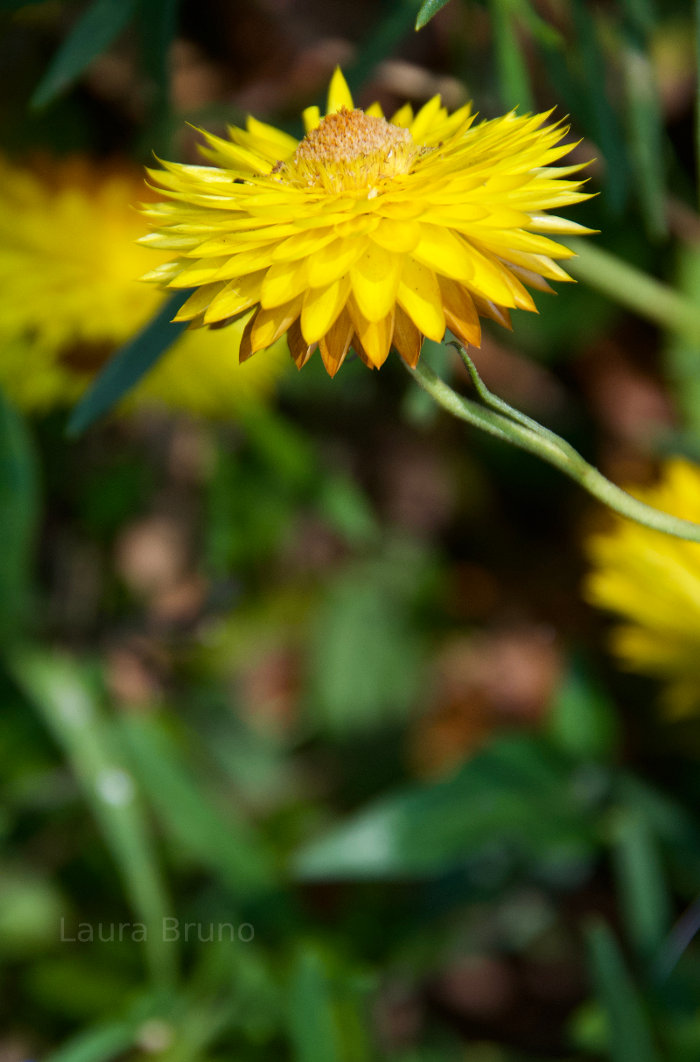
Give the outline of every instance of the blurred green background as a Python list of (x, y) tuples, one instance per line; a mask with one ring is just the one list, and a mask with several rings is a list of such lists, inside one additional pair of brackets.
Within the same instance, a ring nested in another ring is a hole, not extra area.
[[(576, 486), (549, 469), (440, 415), (392, 360), (377, 374), (352, 361), (331, 381), (316, 357), (300, 373), (280, 362), (273, 395), (218, 418), (141, 403), (68, 436), (69, 400), (25, 412), (9, 386), (0, 406), (0, 1059), (78, 1062), (155, 1058), (167, 1062), (372, 1062), (696, 1062), (700, 1057), (700, 804), (698, 719), (670, 721), (659, 710), (655, 683), (618, 670), (606, 648), (607, 621), (582, 602), (583, 541), (606, 517)], [(697, 213), (696, 9), (683, 0), (432, 0), (239, 0), (0, 0), (0, 131), (7, 164), (50, 171), (54, 159), (86, 155), (95, 168), (195, 156), (186, 121), (219, 130), (251, 113), (298, 134), (300, 109), (323, 98), (331, 71), (340, 62), (360, 104), (420, 105), (438, 91), (451, 109), (470, 97), (485, 118), (517, 106), (567, 114), (597, 197), (568, 214), (600, 231), (571, 267), (580, 282), (538, 299), (539, 317), (515, 312), (513, 333), (488, 327), (477, 364), (491, 389), (563, 434), (614, 479), (648, 481), (664, 454), (700, 458), (700, 218)], [(457, 386), (467, 381), (448, 349), (427, 342), (423, 356)], [(19, 363), (28, 380), (45, 371), (28, 357)]]

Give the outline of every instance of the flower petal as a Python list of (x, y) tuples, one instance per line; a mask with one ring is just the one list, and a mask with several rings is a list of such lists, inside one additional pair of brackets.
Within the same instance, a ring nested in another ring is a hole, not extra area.
[(320, 339), (319, 348), (324, 365), (330, 376), (334, 376), (344, 361), (350, 346), (354, 331), (352, 322), (347, 310), (343, 310), (329, 331)]
[(384, 318), (391, 310), (394, 304), (403, 262), (403, 255), (395, 255), (370, 241), (366, 249), (350, 271), (353, 293), (359, 308), (364, 316), (370, 321), (377, 322)]
[(261, 288), (260, 301), (262, 306), (267, 309), (287, 303), (303, 292), (308, 283), (307, 274), (307, 264), (305, 260), (299, 261), (274, 263), (267, 271)]
[(397, 300), (421, 333), (438, 342), (444, 337), (445, 321), (440, 290), (435, 274), (428, 267), (408, 257), (404, 262), (401, 279), (397, 291)]
[(346, 303), (350, 292), (350, 278), (346, 275), (324, 288), (312, 288), (307, 290), (303, 297), (303, 305), (301, 315), (301, 330), (307, 342), (311, 343), (319, 340), (330, 329)]
[(336, 67), (330, 82), (327, 100), (327, 109), (326, 113), (329, 114), (339, 111), (343, 108), (350, 110), (354, 110), (354, 103), (349, 88), (340, 68)]

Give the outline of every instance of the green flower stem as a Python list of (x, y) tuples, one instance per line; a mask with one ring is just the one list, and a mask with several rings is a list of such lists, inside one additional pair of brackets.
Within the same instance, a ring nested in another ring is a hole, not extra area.
[(411, 372), (418, 383), (436, 402), (455, 417), (515, 446), (534, 454), (562, 471), (604, 504), (618, 513), (647, 527), (689, 541), (700, 542), (700, 525), (660, 511), (637, 499), (609, 481), (563, 439), (513, 408), (493, 394), (485, 387), (466, 351), (458, 347), (459, 352), (470, 374), (483, 405), (457, 393), (442, 380), (422, 360)]
[(667, 329), (687, 335), (700, 341), (700, 308), (659, 281), (607, 251), (578, 239), (572, 238), (563, 241), (578, 257), (567, 261), (566, 266), (572, 276), (609, 296), (621, 305)]

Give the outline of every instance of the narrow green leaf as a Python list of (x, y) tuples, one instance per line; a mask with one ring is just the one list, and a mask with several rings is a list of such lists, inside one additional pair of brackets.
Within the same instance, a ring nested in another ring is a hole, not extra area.
[(533, 8), (528, 0), (515, 0), (517, 12), (537, 42), (546, 48), (561, 49), (565, 47), (565, 39), (562, 33), (537, 12)]
[(490, 8), (499, 84), (503, 102), (507, 108), (518, 108), (521, 112), (533, 112), (534, 104), (527, 67), (519, 42), (512, 0), (490, 0)]
[(625, 961), (614, 937), (605, 922), (599, 921), (590, 926), (587, 935), (589, 958), (598, 999), (606, 1014), (609, 1028), (611, 1062), (662, 1062), (656, 1048), (649, 1019), (645, 1011), (641, 996), (629, 973)]
[(327, 972), (321, 956), (311, 947), (306, 947), (298, 956), (290, 976), (288, 1016), (290, 1038), (295, 1062), (338, 1062), (341, 1058), (333, 1013), (331, 990)]
[(629, 177), (629, 168), (625, 151), (623, 131), (617, 113), (603, 88), (607, 79), (607, 65), (600, 41), (600, 28), (595, 12), (585, 0), (573, 0), (572, 10), (577, 46), (570, 57), (580, 62), (580, 79), (584, 85), (579, 101), (588, 111), (587, 121), (588, 131), (600, 148), (605, 160), (606, 201), (611, 210), (620, 213), (626, 201)]
[(208, 801), (196, 779), (191, 776), (171, 738), (157, 717), (125, 716), (121, 722), (130, 750), (133, 755), (142, 788), (152, 803), (166, 831), (183, 851), (192, 855), (221, 876), (238, 898), (269, 887), (273, 881), (272, 858), (259, 839), (242, 819), (237, 819), (230, 813), (225, 817)]
[(155, 364), (187, 327), (187, 322), (172, 323), (172, 318), (190, 293), (186, 291), (172, 296), (164, 303), (161, 309), (139, 334), (115, 354), (74, 409), (69, 420), (67, 430), (70, 436), (78, 436), (97, 419), (111, 409)]
[(144, 1022), (159, 1011), (166, 1002), (162, 997), (158, 1000), (147, 997), (137, 1000), (127, 1015), (120, 1020), (105, 1022), (80, 1031), (76, 1036), (72, 1037), (59, 1048), (46, 1057), (45, 1062), (109, 1062), (124, 1055), (129, 1049), (134, 1047), (136, 1038)]
[(415, 22), (415, 29), (420, 31), (450, 0), (424, 0), (418, 13)]
[(3, 547), (0, 553), (0, 638), (16, 634), (28, 604), (32, 552), (38, 512), (38, 469), (30, 437), (22, 417), (0, 392), (0, 511), (2, 515)]
[(665, 211), (664, 146), (663, 119), (654, 68), (645, 46), (641, 45), (635, 34), (627, 31), (619, 49), (626, 89), (626, 103), (627, 123), (631, 153), (635, 163), (636, 185), (647, 229), (652, 236), (663, 236), (667, 230)]
[(163, 937), (163, 919), (169, 916), (169, 906), (134, 778), (115, 728), (101, 710), (84, 670), (70, 658), (31, 650), (12, 652), (6, 662), (16, 682), (43, 718), (47, 727), (64, 751), (124, 880), (126, 892), (137, 919), (146, 926), (145, 949), (154, 979), (159, 984), (168, 984), (173, 980), (175, 951), (172, 944)]
[(168, 102), (169, 77), (168, 60), (170, 47), (175, 36), (177, 28), (180, 0), (138, 0), (142, 50), (145, 68), (152, 79), (156, 90), (156, 110), (167, 110)]
[(46, 1062), (108, 1062), (121, 1056), (134, 1046), (134, 1042), (138, 1027), (128, 1022), (117, 1022), (104, 1025), (84, 1031), (47, 1057)]
[(656, 838), (648, 820), (636, 808), (626, 807), (618, 812), (614, 822), (613, 843), (613, 856), (621, 910), (629, 938), (641, 959), (648, 962), (657, 954), (671, 927), (671, 905)]
[(111, 45), (130, 20), (134, 12), (136, 0), (92, 0), (78, 19), (51, 62), (35, 91), (29, 105), (37, 109), (45, 106), (57, 96), (67, 90), (80, 76), (91, 62)]
[(589, 859), (593, 828), (589, 818), (596, 796), (596, 779), (581, 779), (577, 790), (571, 785), (571, 761), (549, 750), (543, 742), (519, 738), (506, 738), (496, 741), (447, 780), (431, 785), (413, 786), (379, 800), (328, 833), (308, 843), (297, 854), (294, 867), (301, 878), (312, 880), (375, 880), (422, 877), (446, 871), (488, 851), (496, 837), (502, 850), (515, 852), (518, 858), (570, 861)]

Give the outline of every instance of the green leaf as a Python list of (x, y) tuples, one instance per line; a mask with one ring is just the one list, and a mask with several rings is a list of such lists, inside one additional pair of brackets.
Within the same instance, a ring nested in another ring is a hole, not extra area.
[(584, 669), (579, 665), (570, 667), (555, 694), (547, 719), (547, 731), (554, 742), (564, 751), (575, 759), (610, 760), (617, 750), (619, 739), (619, 727), (615, 706)]
[(626, 200), (629, 176), (629, 169), (624, 146), (624, 138), (620, 122), (604, 88), (608, 77), (607, 66), (599, 38), (600, 29), (595, 13), (584, 0), (573, 0), (572, 10), (577, 46), (570, 55), (572, 60), (580, 61), (579, 79), (582, 83), (583, 91), (579, 97), (580, 105), (589, 111), (586, 123), (595, 142), (599, 145), (606, 163), (606, 199), (612, 211), (621, 212)]
[(629, 938), (641, 959), (647, 962), (653, 959), (663, 944), (671, 926), (671, 902), (662, 866), (657, 839), (648, 820), (635, 807), (627, 807), (619, 810), (614, 819), (613, 832), (613, 856), (621, 910)]
[(289, 987), (288, 1025), (295, 1062), (340, 1062), (341, 1055), (332, 1007), (332, 999), (328, 975), (321, 957), (311, 946), (300, 951), (291, 973)]
[(627, 32), (620, 43), (619, 50), (626, 90), (626, 113), (631, 155), (635, 163), (635, 181), (647, 229), (652, 236), (664, 236), (667, 231), (665, 200), (664, 157), (665, 153), (663, 119), (654, 67), (645, 47), (641, 47), (634, 33)]
[(589, 927), (587, 938), (590, 964), (598, 998), (607, 1016), (609, 1032), (611, 1062), (662, 1062), (656, 1048), (649, 1019), (646, 1013), (641, 996), (629, 973), (625, 961), (614, 937), (605, 922), (599, 921)]
[(16, 634), (28, 604), (31, 565), (38, 512), (38, 470), (31, 439), (21, 416), (0, 392), (0, 511), (2, 521), (3, 539), (0, 555), (0, 639)]
[(47, 1056), (46, 1062), (108, 1062), (123, 1055), (133, 1046), (138, 1027), (128, 1022), (115, 1022), (99, 1026), (82, 1032), (58, 1050)]
[(420, 31), (450, 0), (424, 0), (416, 17), (415, 24), (415, 29)]
[(148, 998), (140, 998), (134, 1005), (126, 1016), (120, 1020), (104, 1022), (83, 1030), (45, 1058), (45, 1062), (107, 1062), (120, 1057), (135, 1046), (136, 1038), (145, 1021), (157, 1011), (155, 1001)]
[(585, 775), (574, 785), (571, 776), (571, 761), (547, 748), (541, 740), (508, 737), (495, 742), (448, 779), (437, 784), (412, 787), (386, 797), (327, 834), (303, 847), (297, 854), (295, 869), (303, 879), (375, 880), (429, 876), (447, 871), (469, 859), (479, 859), (497, 843), (499, 851), (566, 865), (588, 859), (592, 850), (591, 800)]
[[(354, 566), (329, 583), (316, 616), (309, 649), (309, 690), (312, 707), (323, 726), (339, 733), (370, 727), (391, 718), (404, 716), (417, 694), (422, 664), (421, 644), (417, 629), (412, 621), (411, 599), (425, 571), (425, 560), (408, 547), (403, 551), (400, 543), (394, 543), (384, 556)], [(403, 571), (413, 571), (413, 579), (405, 581), (395, 579), (399, 564)]]
[(169, 51), (177, 30), (178, 14), (181, 0), (139, 0), (139, 18), (143, 58), (146, 71), (153, 80), (156, 90), (156, 104), (159, 109), (166, 110), (168, 105), (169, 75), (168, 63)]
[(154, 806), (159, 819), (180, 850), (193, 856), (221, 876), (238, 898), (271, 886), (273, 879), (272, 859), (260, 840), (242, 819), (237, 819), (230, 813), (225, 817), (207, 800), (202, 787), (190, 774), (174, 742), (163, 726), (163, 720), (152, 716), (126, 716), (121, 721), (129, 748), (134, 758), (141, 786)]
[(135, 9), (136, 0), (92, 0), (78, 19), (51, 62), (35, 91), (30, 102), (32, 108), (40, 108), (45, 106), (74, 83), (93, 60), (110, 46), (131, 19)]
[(67, 429), (69, 435), (78, 436), (97, 419), (111, 409), (155, 364), (167, 351), (187, 326), (186, 322), (173, 323), (172, 318), (190, 293), (186, 291), (178, 293), (167, 300), (157, 314), (138, 335), (113, 356), (71, 414)]
[(122, 876), (127, 894), (136, 916), (146, 927), (145, 947), (154, 979), (159, 984), (170, 983), (173, 973), (174, 950), (172, 944), (163, 937), (162, 924), (170, 912), (164, 886), (154, 854), (153, 843), (143, 812), (134, 777), (115, 728), (101, 710), (84, 669), (68, 657), (30, 650), (21, 650), (8, 655), (7, 665), (16, 683), (37, 710), (65, 753)]
[(534, 104), (528, 70), (519, 41), (512, 0), (490, 0), (490, 8), (496, 56), (496, 63), (501, 95), (505, 106), (509, 108), (518, 108), (521, 112), (533, 112)]

